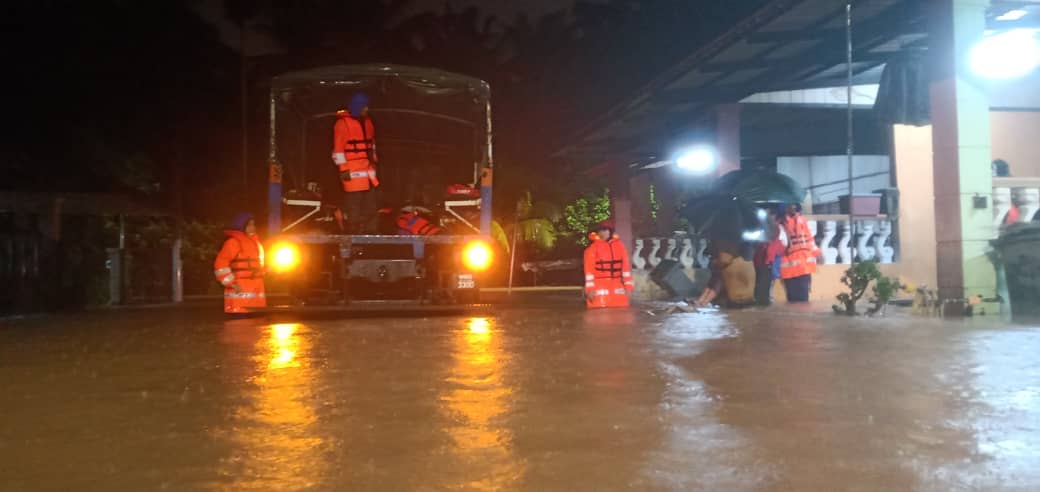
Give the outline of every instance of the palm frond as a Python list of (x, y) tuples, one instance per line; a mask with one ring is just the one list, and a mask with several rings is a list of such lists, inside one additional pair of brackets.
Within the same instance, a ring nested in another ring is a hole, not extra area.
[(510, 253), (510, 244), (508, 236), (500, 224), (496, 221), (492, 221), (491, 228), (491, 237), (506, 253)]
[(525, 243), (534, 244), (539, 250), (546, 251), (551, 250), (555, 245), (558, 235), (555, 228), (550, 220), (542, 218), (522, 220), (517, 224), (519, 235)]

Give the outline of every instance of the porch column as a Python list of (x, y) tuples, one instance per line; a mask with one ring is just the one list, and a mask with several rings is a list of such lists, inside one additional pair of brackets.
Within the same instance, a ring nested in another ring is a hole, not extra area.
[(939, 295), (944, 298), (959, 299), (978, 294), (989, 297), (996, 293), (996, 283), (994, 269), (986, 255), (990, 240), (997, 234), (993, 222), (989, 105), (984, 84), (969, 71), (968, 54), (975, 43), (983, 37), (989, 0), (931, 0), (929, 49), (934, 65), (930, 91), (933, 128), (933, 176), (935, 195), (935, 221), (937, 245), (937, 267)]
[(741, 157), (740, 126), (740, 119), (741, 105), (737, 103), (716, 106), (716, 146), (718, 154), (718, 165), (717, 174), (721, 176), (731, 171), (740, 169)]
[(632, 251), (634, 239), (632, 235), (632, 206), (630, 190), (630, 179), (628, 166), (621, 163), (615, 163), (611, 166), (610, 193), (612, 209), (612, 218), (614, 222), (616, 232), (628, 251)]

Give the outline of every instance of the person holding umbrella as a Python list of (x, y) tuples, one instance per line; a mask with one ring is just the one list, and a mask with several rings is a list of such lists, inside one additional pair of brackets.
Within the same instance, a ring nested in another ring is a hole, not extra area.
[(784, 283), (788, 303), (808, 303), (811, 290), (811, 279), (817, 268), (817, 258), (820, 253), (807, 222), (801, 214), (799, 204), (790, 204), (783, 209), (781, 216), (783, 221), (782, 226), (787, 238), (784, 254), (781, 259), (780, 270), (780, 276)]
[(691, 199), (683, 208), (681, 212), (699, 236), (711, 240), (711, 278), (702, 294), (693, 304), (706, 307), (721, 298), (724, 302), (720, 303), (732, 307), (741, 307), (754, 303), (755, 272), (753, 264), (744, 257), (750, 258), (750, 254), (742, 254), (741, 247), (760, 240), (765, 235), (764, 224), (765, 213), (755, 204), (734, 195), (710, 194)]
[[(782, 208), (778, 213), (782, 231), (786, 234), (787, 240), (779, 266), (779, 276), (784, 282), (788, 302), (808, 302), (811, 288), (811, 276), (816, 272), (816, 258), (820, 254), (806, 220), (799, 214), (800, 202), (806, 197), (806, 191), (790, 176), (761, 167), (733, 171), (717, 179), (712, 187), (719, 193), (727, 193), (757, 204), (792, 204)], [(770, 262), (770, 256), (767, 245), (760, 263), (764, 267)], [(770, 240), (764, 235), (760, 240)]]

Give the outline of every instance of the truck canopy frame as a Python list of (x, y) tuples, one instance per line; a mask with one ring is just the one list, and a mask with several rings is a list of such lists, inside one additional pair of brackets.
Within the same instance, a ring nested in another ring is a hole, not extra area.
[(480, 185), (481, 199), (480, 233), (487, 235), (491, 230), (491, 203), (492, 135), (489, 85), (481, 79), (432, 68), (385, 64), (329, 66), (287, 73), (274, 77), (271, 82), (270, 107), (268, 224), (271, 232), (281, 231), (282, 179), (286, 176), (297, 180), (306, 173), (306, 143), (300, 143), (302, 156), (292, 162), (284, 162), (280, 147), (286, 146), (286, 138), (281, 136), (290, 118), (304, 129), (300, 141), (305, 142), (308, 122), (321, 118), (334, 117), (335, 111), (344, 107), (350, 94), (363, 91), (378, 101), (371, 110), (378, 117), (384, 114), (430, 118), (452, 125), (461, 125), (473, 130), (473, 181)]

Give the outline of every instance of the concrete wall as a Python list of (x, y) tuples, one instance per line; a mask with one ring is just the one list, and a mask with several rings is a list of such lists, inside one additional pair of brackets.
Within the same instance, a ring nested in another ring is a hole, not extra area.
[(1003, 159), (1010, 164), (1012, 176), (1021, 177), (1040, 177), (1040, 119), (1040, 111), (992, 111), (991, 116), (992, 159)]
[(893, 129), (894, 164), (897, 185), (900, 190), (900, 207), (898, 220), (900, 277), (915, 284), (936, 287), (937, 281), (935, 202), (932, 169), (932, 139), (930, 126), (918, 127), (896, 125)]
[[(838, 264), (820, 266), (813, 278), (811, 297), (812, 301), (819, 301), (836, 302), (836, 296), (848, 290), (841, 282), (841, 278), (850, 265)], [(910, 265), (895, 263), (891, 264), (880, 265), (880, 269), (884, 275), (901, 279), (904, 284), (920, 285), (919, 281), (909, 278), (906, 272)], [(779, 282), (774, 288), (774, 297), (779, 300), (783, 300), (784, 294), (782, 287)], [(869, 299), (871, 293), (869, 289), (864, 300)], [(934, 286), (934, 283), (928, 285)]]

